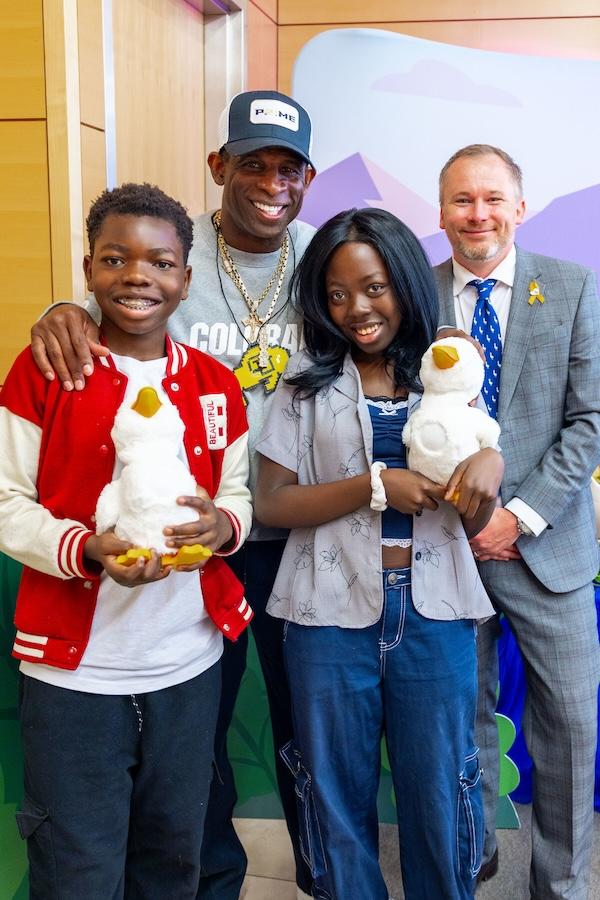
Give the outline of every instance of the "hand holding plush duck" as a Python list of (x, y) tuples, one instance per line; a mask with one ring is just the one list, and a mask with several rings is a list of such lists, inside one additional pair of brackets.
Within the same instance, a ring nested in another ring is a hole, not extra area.
[(468, 405), (480, 393), (484, 377), (484, 365), (475, 347), (464, 338), (450, 337), (437, 341), (431, 345), (423, 356), (420, 375), (424, 390), (419, 408), (410, 417), (403, 431), (403, 440), (408, 449), (408, 467), (443, 485), (447, 484), (457, 465), (473, 453), (485, 448), (496, 447), (500, 433), (499, 424), (482, 410)]
[(195, 480), (179, 455), (185, 428), (177, 410), (171, 403), (161, 403), (155, 390), (149, 386), (140, 390), (133, 406), (122, 405), (116, 415), (111, 435), (119, 459), (123, 467), (119, 476), (104, 488), (99, 497), (96, 510), (96, 527), (99, 534), (113, 528), (117, 537), (133, 544), (133, 548), (116, 561), (123, 565), (131, 564), (141, 556), (151, 558), (151, 548), (162, 554), (162, 565), (189, 565), (212, 556), (211, 550), (199, 544), (180, 548), (176, 555), (166, 544), (163, 529), (168, 525), (182, 524), (190, 520), (190, 509), (176, 504), (177, 496), (197, 494)]

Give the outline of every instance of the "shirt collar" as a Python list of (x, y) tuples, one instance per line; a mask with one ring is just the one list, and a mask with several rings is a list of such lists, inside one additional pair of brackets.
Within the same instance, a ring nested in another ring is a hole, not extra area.
[[(188, 352), (186, 346), (173, 341), (168, 334), (165, 336), (166, 354), (167, 358), (166, 375), (169, 377), (176, 375), (188, 363)], [(106, 368), (113, 369), (117, 368), (112, 355), (105, 357), (95, 357), (95, 362)], [(101, 343), (106, 344), (101, 334)]]
[[(516, 263), (516, 251), (514, 243), (508, 254), (487, 277), (494, 278), (508, 287), (512, 289), (514, 282)], [(477, 277), (454, 259), (452, 257), (453, 275), (453, 284), (455, 296), (459, 295), (464, 289), (468, 282)]]

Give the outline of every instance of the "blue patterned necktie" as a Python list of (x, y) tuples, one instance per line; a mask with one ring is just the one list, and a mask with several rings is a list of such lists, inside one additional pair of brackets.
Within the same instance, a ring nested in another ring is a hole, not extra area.
[(478, 296), (473, 317), (471, 336), (477, 339), (484, 348), (486, 358), (485, 369), (485, 375), (482, 393), (490, 416), (496, 419), (497, 414), (502, 358), (502, 345), (499, 321), (495, 310), (490, 301), (490, 295), (497, 280), (492, 278), (484, 280), (474, 279), (467, 284), (476, 288)]

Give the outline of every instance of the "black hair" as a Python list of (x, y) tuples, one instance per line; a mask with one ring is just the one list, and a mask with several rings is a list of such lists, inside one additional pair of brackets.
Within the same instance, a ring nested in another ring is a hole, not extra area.
[(305, 396), (311, 396), (321, 388), (329, 385), (341, 374), (344, 358), (351, 344), (329, 316), (325, 278), (332, 254), (346, 242), (368, 243), (376, 250), (385, 264), (392, 289), (402, 315), (401, 327), (383, 356), (392, 363), (396, 387), (419, 389), (418, 374), (422, 355), (435, 337), (439, 312), (437, 290), (431, 266), (416, 236), (403, 222), (384, 209), (348, 209), (336, 215), (318, 229), (305, 251), (292, 280), (291, 291), (295, 304), (304, 317), (304, 338), (307, 350), (314, 364), (302, 372), (285, 380), (299, 388)]
[(182, 246), (184, 260), (186, 264), (193, 240), (193, 223), (182, 204), (165, 193), (157, 186), (149, 184), (125, 183), (113, 189), (103, 191), (91, 206), (86, 221), (90, 252), (94, 253), (94, 245), (106, 217), (110, 215), (121, 215), (146, 216), (163, 219), (171, 223), (174, 227)]

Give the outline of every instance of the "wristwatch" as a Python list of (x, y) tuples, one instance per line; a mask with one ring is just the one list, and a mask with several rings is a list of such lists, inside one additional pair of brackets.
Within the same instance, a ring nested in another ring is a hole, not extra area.
[(522, 535), (529, 536), (533, 536), (534, 532), (521, 518), (517, 517), (516, 518), (518, 532)]

